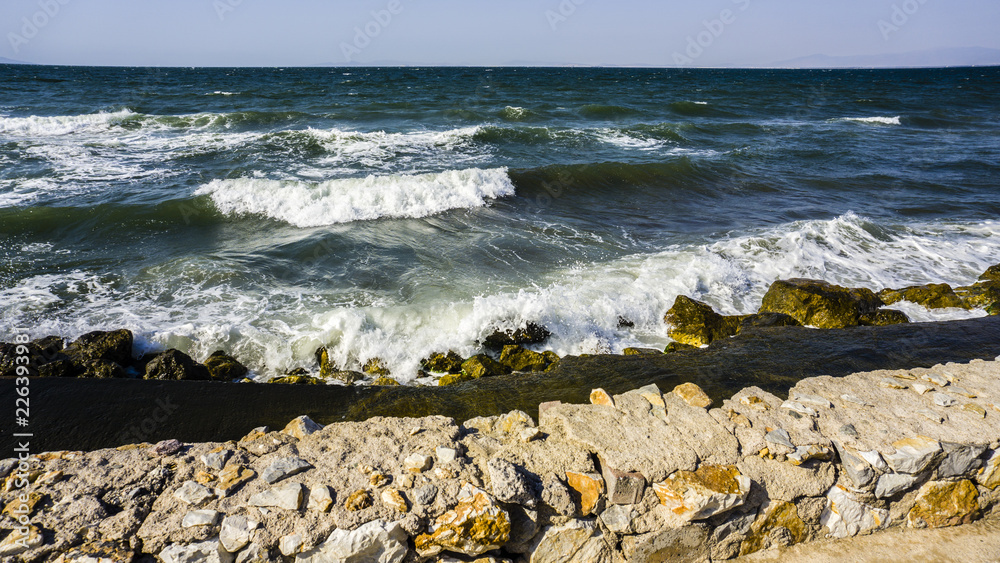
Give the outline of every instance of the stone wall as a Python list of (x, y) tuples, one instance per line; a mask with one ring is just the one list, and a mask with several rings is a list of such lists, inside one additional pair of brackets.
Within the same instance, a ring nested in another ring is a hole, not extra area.
[[(806, 379), (791, 389), (789, 401), (750, 387), (717, 406), (693, 383), (665, 391), (650, 386), (614, 397), (595, 389), (589, 405), (542, 404), (537, 422), (519, 411), (458, 424), (448, 418), (378, 419), (323, 427), (302, 416), (280, 431), (255, 430), (238, 442), (187, 444), (172, 441), (91, 452), (60, 452), (39, 455), (27, 464), (2, 461), (2, 529), (11, 530), (0, 542), (2, 561), (327, 562), (476, 561), (576, 562), (625, 561), (720, 561), (766, 549), (828, 537), (845, 538), (894, 526), (939, 527), (968, 523), (989, 513), (1000, 496), (1000, 362), (975, 361), (969, 364)], [(18, 518), (31, 525), (18, 530)]]

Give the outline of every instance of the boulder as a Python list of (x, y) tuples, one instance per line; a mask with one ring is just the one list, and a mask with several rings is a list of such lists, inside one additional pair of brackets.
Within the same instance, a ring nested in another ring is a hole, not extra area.
[(96, 359), (94, 360), (85, 360), (73, 365), (80, 377), (99, 379), (107, 379), (122, 378), (126, 377), (125, 371), (120, 364), (106, 360)]
[(96, 331), (85, 334), (65, 348), (63, 352), (75, 364), (80, 364), (87, 360), (103, 360), (123, 366), (129, 365), (132, 361), (133, 334), (127, 330), (118, 330), (108, 332)]
[(725, 317), (717, 313), (707, 304), (681, 295), (676, 298), (674, 304), (667, 312), (664, 319), (670, 326), (668, 330), (668, 335), (679, 343), (702, 347), (713, 341), (734, 336), (737, 332), (743, 317)]
[(544, 371), (549, 363), (543, 354), (528, 350), (518, 345), (508, 345), (504, 347), (500, 357), (499, 363), (507, 367), (516, 372), (537, 372)]
[(907, 516), (907, 523), (910, 527), (919, 528), (927, 527), (936, 528), (955, 526), (971, 523), (980, 517), (979, 493), (977, 488), (969, 479), (956, 482), (939, 481), (926, 483), (918, 492), (915, 504)]
[(512, 369), (494, 360), (485, 354), (481, 354), (472, 357), (463, 362), (462, 366), (461, 375), (467, 378), (473, 379), (510, 374)]
[(781, 313), (759, 313), (752, 314), (742, 318), (737, 329), (737, 334), (757, 328), (797, 326), (803, 326), (800, 322), (790, 315)]
[(921, 305), (929, 309), (950, 308), (966, 308), (965, 304), (948, 284), (928, 284), (926, 285), (909, 287), (901, 289), (884, 289), (878, 293), (878, 297), (888, 306), (903, 300)]
[(483, 346), (489, 350), (497, 352), (501, 351), (505, 345), (528, 345), (544, 343), (552, 334), (543, 326), (533, 322), (527, 322), (525, 327), (507, 331), (496, 330), (488, 336), (482, 342)]
[(379, 376), (391, 376), (391, 371), (385, 366), (385, 362), (381, 358), (375, 357), (368, 360), (363, 366), (362, 370), (365, 374)]
[(666, 481), (654, 484), (653, 488), (662, 505), (685, 521), (702, 520), (725, 512), (743, 504), (751, 485), (750, 479), (742, 475), (736, 467), (727, 467), (706, 465), (693, 472), (687, 471), (679, 471), (670, 475)]
[(488, 551), (501, 548), (510, 539), (511, 523), (509, 514), (503, 509), (485, 492), (468, 484), (464, 484), (459, 494), (457, 506), (452, 510), (438, 517), (427, 533), (417, 536), (414, 541), (417, 552), (423, 558), (432, 557), (446, 551), (469, 556), (478, 556)]
[(863, 315), (859, 318), (859, 326), (887, 326), (899, 324), (905, 324), (910, 322), (909, 317), (901, 311), (890, 309), (880, 309), (876, 312)]
[(954, 288), (956, 295), (961, 298), (966, 308), (972, 309), (977, 308), (987, 309), (1000, 303), (1000, 281), (996, 280), (991, 280), (979, 282), (970, 286)]
[(610, 549), (602, 533), (594, 521), (590, 520), (571, 520), (564, 525), (547, 527), (531, 547), (529, 563), (608, 563), (612, 561)]
[(868, 506), (855, 499), (846, 489), (838, 485), (831, 488), (827, 495), (827, 505), (820, 518), (820, 523), (826, 527), (832, 537), (837, 538), (842, 538), (854, 536), (860, 533), (885, 528), (890, 522), (888, 510)]
[(330, 562), (359, 563), (365, 562), (378, 563), (401, 563), (408, 555), (407, 534), (398, 523), (385, 523), (381, 519), (366, 523), (352, 531), (341, 529), (335, 529), (324, 542), (315, 548), (297, 555), (294, 563), (326, 563)]
[(1000, 264), (989, 267), (979, 278), (980, 281), (989, 281), (1000, 282)]
[(231, 381), (243, 378), (249, 371), (247, 367), (242, 364), (232, 356), (227, 354), (224, 351), (220, 350), (215, 352), (205, 360), (204, 364), (213, 379), (224, 381)]
[(450, 350), (447, 354), (439, 353), (434, 353), (429, 357), (421, 361), (421, 366), (425, 371), (438, 373), (453, 374), (459, 374), (462, 370), (463, 358), (454, 352)]
[(875, 313), (884, 303), (871, 290), (845, 288), (820, 280), (792, 279), (775, 281), (770, 287), (762, 302), (759, 313), (783, 313), (791, 316), (804, 325), (822, 328), (841, 328), (857, 326), (864, 315)]
[(208, 369), (203, 365), (194, 361), (191, 357), (175, 349), (169, 349), (156, 357), (147, 364), (144, 379), (171, 380), (192, 380), (209, 381), (214, 379)]

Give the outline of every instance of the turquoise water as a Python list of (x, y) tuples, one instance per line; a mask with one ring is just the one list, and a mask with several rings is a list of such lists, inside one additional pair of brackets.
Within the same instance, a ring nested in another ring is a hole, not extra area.
[[(803, 275), (876, 289), (928, 282), (970, 283), (989, 265), (1000, 262), (1000, 68), (830, 71), (451, 68), (405, 69), (152, 69), (0, 66), (0, 341), (22, 326), (38, 336), (123, 327), (136, 331), (140, 349), (178, 347), (201, 359), (220, 347), (239, 356), (262, 377), (312, 363), (315, 347), (328, 344), (340, 366), (355, 370), (370, 357), (381, 356), (401, 379), (412, 378), (420, 358), (436, 350), (476, 351), (476, 341), (495, 329), (539, 321), (555, 334), (544, 347), (560, 353), (617, 352), (628, 346), (664, 346), (668, 341), (662, 315), (679, 293), (701, 298), (727, 313), (752, 313), (772, 280)], [(980, 316), (982, 311), (928, 311), (903, 303), (900, 307), (916, 320)], [(620, 329), (619, 316), (636, 325)]]

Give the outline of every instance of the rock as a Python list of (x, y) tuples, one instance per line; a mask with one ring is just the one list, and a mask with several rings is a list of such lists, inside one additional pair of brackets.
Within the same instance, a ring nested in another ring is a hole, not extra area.
[(918, 394), (923, 395), (935, 389), (933, 386), (926, 385), (919, 383), (914, 383), (913, 385), (914, 389)]
[(325, 542), (311, 550), (296, 555), (295, 563), (329, 563), (333, 562), (352, 563), (401, 563), (408, 555), (407, 534), (398, 523), (385, 523), (381, 519), (366, 523), (352, 531), (337, 529), (332, 532)]
[(908, 526), (915, 528), (929, 527), (934, 528), (948, 527), (971, 523), (980, 517), (979, 493), (975, 485), (969, 479), (956, 482), (937, 481), (926, 483), (918, 492), (915, 504), (906, 517)]
[(487, 466), (493, 497), (502, 502), (512, 504), (519, 504), (531, 507), (535, 507), (536, 501), (530, 485), (523, 475), (521, 475), (513, 464), (503, 459), (497, 458), (492, 458), (487, 462)]
[(572, 520), (563, 525), (547, 527), (530, 549), (529, 563), (611, 563), (610, 549), (601, 531), (593, 521)]
[(301, 441), (307, 436), (311, 435), (323, 429), (323, 426), (315, 422), (306, 415), (302, 415), (289, 422), (281, 432), (292, 436)]
[(841, 467), (856, 488), (863, 489), (869, 486), (876, 479), (877, 475), (868, 461), (858, 452), (845, 446), (838, 441), (834, 441), (834, 445), (838, 451), (841, 462)]
[(590, 394), (589, 400), (591, 404), (609, 406), (613, 408), (615, 405), (613, 398), (603, 389), (594, 389)]
[(885, 457), (885, 460), (895, 472), (900, 473), (916, 474), (927, 470), (939, 457), (942, 451), (940, 443), (930, 438), (919, 436), (915, 438), (906, 439), (895, 442), (892, 445), (896, 452)]
[(891, 305), (900, 301), (904, 300), (921, 305), (929, 309), (950, 308), (965, 308), (965, 304), (948, 284), (926, 284), (928, 285), (910, 287), (896, 290), (892, 289), (884, 289), (878, 293), (879, 298), (887, 305)]
[(435, 454), (438, 463), (443, 464), (451, 463), (459, 458), (459, 452), (454, 448), (440, 446), (435, 449)]
[(174, 496), (185, 503), (194, 506), (199, 506), (211, 500), (216, 496), (212, 490), (190, 479), (174, 492)]
[(877, 312), (862, 315), (859, 319), (859, 326), (875, 326), (877, 327), (904, 324), (911, 322), (908, 316), (901, 311), (890, 309), (879, 309)]
[(799, 414), (806, 417), (814, 417), (818, 416), (818, 412), (795, 401), (784, 401), (779, 408), (788, 410)]
[(296, 533), (283, 536), (279, 539), (279, 550), (284, 556), (289, 557), (293, 556), (299, 553), (304, 543), (304, 539), (301, 534)]
[(101, 541), (99, 542), (88, 542), (65, 551), (54, 563), (117, 563), (123, 561), (131, 561), (135, 558), (135, 554), (131, 547), (123, 541)]
[(287, 510), (298, 510), (301, 506), (304, 494), (304, 486), (299, 483), (287, 483), (287, 484), (265, 490), (250, 497), (248, 502), (250, 506), (269, 508), (279, 508)]
[(355, 491), (348, 496), (345, 502), (345, 508), (349, 511), (354, 512), (370, 508), (373, 504), (373, 500), (369, 491), (365, 489), (361, 489)]
[(409, 512), (409, 506), (406, 500), (398, 489), (390, 488), (383, 491), (380, 496), (383, 504), (389, 508), (398, 512), (403, 513)]
[(384, 387), (391, 386), (400, 386), (401, 384), (393, 378), (381, 376), (374, 380), (371, 384), (373, 386), (380, 386)]
[(208, 541), (183, 545), (173, 544), (166, 547), (158, 554), (163, 563), (221, 563), (218, 546), (219, 541)]
[(490, 377), (511, 374), (511, 369), (486, 355), (481, 354), (472, 357), (463, 362), (461, 372), (466, 378), (477, 379), (484, 377)]
[(541, 498), (542, 502), (550, 508), (557, 514), (563, 516), (572, 516), (576, 511), (576, 506), (571, 495), (568, 487), (555, 475), (549, 474), (543, 478)]
[(115, 379), (127, 377), (124, 371), (120, 364), (103, 360), (86, 360), (79, 363), (74, 366), (81, 372), (79, 377), (99, 379)]
[(764, 490), (772, 501), (782, 500), (792, 502), (804, 497), (819, 497), (824, 495), (836, 481), (837, 471), (832, 464), (818, 464), (811, 469), (773, 460), (763, 459), (756, 456), (747, 456), (736, 465), (740, 473), (752, 480), (754, 486)]
[(533, 322), (528, 322), (525, 327), (514, 330), (501, 331), (497, 330), (488, 336), (483, 341), (483, 346), (490, 350), (498, 352), (502, 350), (504, 346), (511, 345), (523, 345), (542, 344), (552, 335), (545, 327)]
[(120, 366), (128, 366), (132, 361), (133, 334), (127, 330), (117, 330), (109, 332), (96, 331), (85, 334), (61, 351), (65, 356), (69, 357), (73, 364), (79, 365), (87, 361), (99, 360), (114, 363)]
[(366, 374), (380, 376), (390, 376), (391, 374), (390, 370), (386, 367), (384, 361), (380, 358), (376, 357), (368, 360), (363, 366), (362, 371)]
[(641, 502), (646, 486), (645, 477), (640, 473), (619, 471), (615, 469), (608, 463), (602, 462), (601, 466), (604, 481), (607, 491), (607, 500), (614, 505), (631, 505)]
[(966, 308), (971, 309), (980, 308), (988, 310), (1000, 303), (1000, 281), (996, 280), (988, 280), (974, 284), (971, 286), (954, 288), (955, 293), (963, 302)]
[(330, 510), (334, 502), (333, 496), (329, 487), (324, 485), (319, 485), (310, 487), (307, 505), (308, 510), (320, 512), (326, 512)]
[(744, 556), (773, 547), (788, 547), (806, 541), (809, 536), (809, 529), (799, 516), (796, 506), (790, 502), (780, 501), (772, 501), (762, 508), (748, 535), (741, 545), (739, 555)]
[(274, 384), (297, 385), (321, 385), (326, 383), (322, 380), (308, 375), (288, 375), (279, 377), (269, 380), (268, 383)]
[(438, 490), (436, 486), (432, 484), (429, 484), (412, 491), (412, 495), (411, 497), (416, 504), (423, 505), (431, 505), (438, 494)]
[(626, 356), (659, 356), (664, 353), (657, 349), (645, 348), (638, 348), (630, 347), (624, 349), (622, 353)]
[(952, 397), (946, 394), (938, 392), (932, 396), (935, 405), (942, 407), (949, 407), (957, 405), (958, 401)]
[(255, 478), (256, 474), (253, 470), (234, 463), (226, 466), (220, 473), (218, 477), (219, 480), (215, 488), (216, 495), (222, 497), (227, 497), (232, 494), (244, 484)]
[(1000, 449), (992, 451), (983, 464), (983, 468), (976, 478), (978, 483), (984, 487), (994, 491), (1000, 488)]
[(791, 316), (804, 325), (822, 328), (844, 328), (858, 325), (862, 316), (874, 313), (884, 304), (872, 291), (865, 289), (850, 289), (818, 280), (798, 279), (774, 281), (763, 299), (760, 313), (783, 313)]
[(839, 486), (834, 486), (827, 494), (828, 503), (821, 516), (820, 523), (827, 528), (831, 536), (835, 538), (842, 538), (854, 536), (861, 532), (881, 529), (889, 525), (889, 511), (865, 505), (853, 498), (847, 490)]
[(908, 389), (908, 385), (905, 384), (892, 378), (884, 378), (879, 382), (879, 386), (883, 388), (897, 390), (903, 390)]
[(372, 488), (375, 489), (381, 488), (389, 483), (391, 479), (388, 475), (380, 472), (372, 472), (369, 476), (369, 483)]
[(566, 472), (566, 483), (578, 496), (577, 504), (581, 515), (587, 516), (593, 513), (598, 508), (598, 504), (604, 495), (605, 489), (603, 478), (600, 474), (590, 474), (571, 472)]
[(199, 526), (213, 526), (217, 523), (220, 513), (214, 510), (194, 510), (187, 513), (182, 520), (182, 527), (187, 528)]
[(328, 347), (322, 346), (315, 351), (315, 356), (320, 369), (319, 374), (321, 378), (326, 379), (332, 378), (338, 372), (342, 370), (333, 362)]
[(742, 475), (736, 467), (726, 467), (706, 465), (693, 472), (687, 471), (678, 471), (669, 476), (666, 481), (654, 484), (653, 488), (661, 504), (684, 521), (701, 520), (720, 514), (743, 504), (751, 485), (750, 479)]
[(454, 509), (440, 516), (430, 528), (430, 533), (417, 536), (414, 541), (417, 552), (422, 557), (430, 557), (445, 551), (471, 556), (478, 556), (488, 551), (502, 547), (510, 539), (511, 521), (508, 513), (497, 505), (487, 493), (468, 484), (464, 484), (459, 494), (458, 504)]
[(725, 317), (717, 313), (707, 304), (681, 295), (676, 298), (674, 304), (667, 312), (664, 319), (666, 323), (670, 325), (668, 332), (669, 337), (680, 343), (695, 346), (704, 346), (715, 340), (723, 339), (734, 336), (737, 332), (743, 317)]
[(513, 371), (518, 372), (540, 372), (545, 370), (549, 362), (542, 354), (528, 350), (518, 345), (508, 345), (503, 347), (499, 362)]
[(617, 328), (621, 329), (634, 328), (635, 324), (634, 322), (620, 315), (619, 314), (618, 319)]
[(463, 358), (454, 352), (450, 350), (447, 354), (435, 353), (428, 358), (420, 362), (423, 369), (429, 372), (452, 374), (459, 374), (462, 370)]
[(256, 543), (252, 543), (237, 554), (236, 553), (235, 563), (274, 563), (275, 559), (271, 558), (269, 551)]
[(824, 397), (802, 393), (793, 390), (792, 395), (795, 401), (801, 404), (826, 409), (831, 409), (835, 407), (832, 402)]
[(529, 443), (533, 441), (541, 438), (542, 434), (537, 428), (523, 428), (518, 436), (521, 442), (525, 443)]
[(673, 389), (672, 393), (685, 401), (690, 406), (702, 408), (709, 408), (713, 403), (712, 399), (697, 385), (689, 382), (677, 386)]
[(794, 452), (787, 454), (788, 461), (794, 465), (798, 466), (810, 461), (815, 460), (829, 461), (832, 457), (832, 451), (825, 446), (813, 445), (808, 446), (798, 446)]
[(470, 375), (463, 373), (458, 374), (447, 374), (441, 377), (438, 381), (438, 386), (449, 386), (477, 379)]
[(902, 492), (910, 490), (923, 479), (917, 475), (890, 473), (879, 477), (874, 493), (877, 498), (883, 499), (892, 497)]
[(631, 533), (633, 519), (637, 516), (636, 512), (631, 506), (625, 505), (611, 505), (600, 514), (599, 518), (606, 528), (611, 531), (618, 534), (627, 534)]
[(249, 371), (247, 367), (240, 363), (237, 359), (221, 350), (215, 352), (205, 360), (204, 364), (213, 379), (221, 381), (231, 381), (238, 380), (244, 377)]
[(1000, 282), (1000, 264), (989, 267), (978, 279), (981, 281), (993, 281)]
[(190, 380), (209, 381), (214, 379), (208, 369), (203, 365), (194, 361), (191, 357), (175, 349), (169, 349), (158, 356), (147, 364), (144, 379), (169, 380)]
[(31, 525), (26, 527), (27, 534), (24, 528), (16, 527), (0, 542), (0, 556), (7, 557), (18, 555), (43, 544), (44, 540), (42, 532), (37, 526)]
[(268, 484), (273, 484), (288, 477), (296, 475), (313, 468), (312, 465), (298, 457), (288, 457), (279, 459), (275, 461), (263, 471), (262, 477)]
[(688, 525), (680, 528), (670, 528), (660, 529), (654, 532), (635, 536), (627, 536), (621, 540), (621, 549), (627, 562), (634, 562), (704, 563), (709, 559), (709, 535), (706, 525)]
[(152, 447), (152, 453), (158, 456), (168, 456), (173, 455), (180, 451), (183, 447), (183, 445), (180, 441), (173, 439), (161, 441)]
[(743, 317), (738, 328), (737, 335), (744, 331), (758, 328), (773, 327), (798, 326), (803, 326), (800, 322), (793, 317), (789, 315), (781, 313), (759, 313)]
[(790, 449), (796, 449), (796, 446), (793, 444), (787, 431), (781, 428), (772, 430), (765, 435), (765, 441), (774, 444), (784, 446)]
[(414, 473), (420, 473), (429, 469), (433, 463), (433, 459), (432, 457), (417, 453), (414, 453), (404, 459), (404, 468), (407, 472)]
[(247, 546), (251, 541), (253, 532), (260, 526), (259, 522), (249, 519), (244, 516), (236, 515), (224, 517), (219, 535), (219, 540), (222, 545), (228, 552), (233, 553), (237, 552)]
[(204, 465), (210, 469), (220, 471), (224, 469), (226, 461), (231, 457), (233, 451), (226, 449), (222, 449), (222, 450), (210, 452), (201, 456), (201, 460)]
[(699, 350), (700, 346), (694, 346), (677, 342), (671, 342), (666, 346), (664, 350), (664, 354), (675, 353), (677, 352)]

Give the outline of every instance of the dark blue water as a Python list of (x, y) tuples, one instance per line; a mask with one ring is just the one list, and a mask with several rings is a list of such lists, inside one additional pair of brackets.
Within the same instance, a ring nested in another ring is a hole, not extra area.
[[(930, 282), (969, 283), (1000, 256), (1000, 68), (833, 71), (570, 69), (149, 69), (0, 66), (0, 337), (17, 327), (72, 336), (95, 328), (131, 327), (145, 348), (178, 347), (200, 357), (220, 348), (236, 353), (263, 376), (310, 364), (315, 347), (327, 344), (345, 369), (382, 356), (401, 379), (411, 378), (421, 355), (450, 348), (466, 354), (491, 329), (539, 321), (556, 334), (547, 347), (563, 354), (667, 343), (662, 315), (679, 293), (701, 298), (727, 313), (755, 311), (768, 284), (779, 277), (808, 276), (875, 288)], [(932, 312), (902, 304), (916, 321), (981, 314), (955, 311)], [(618, 328), (619, 315), (637, 323), (634, 329)]]

